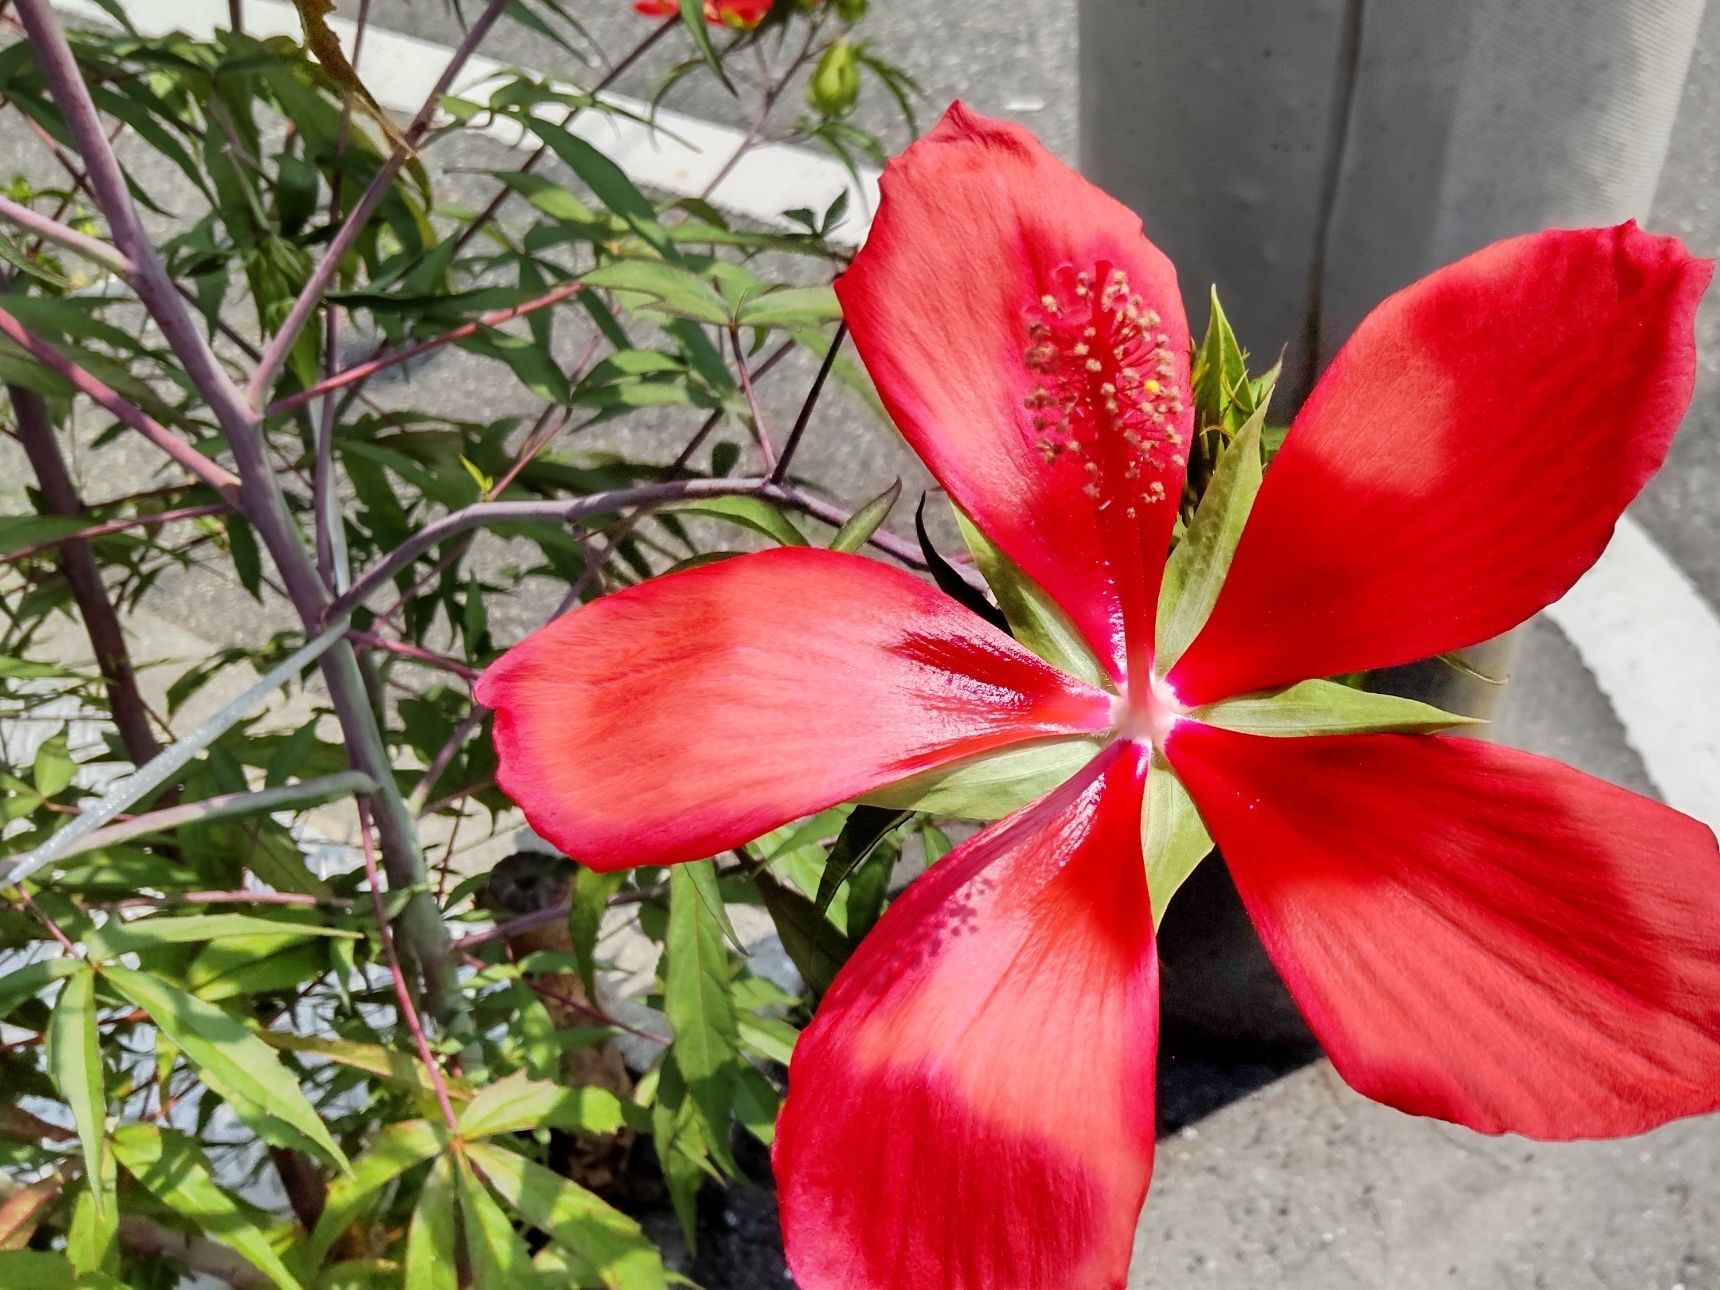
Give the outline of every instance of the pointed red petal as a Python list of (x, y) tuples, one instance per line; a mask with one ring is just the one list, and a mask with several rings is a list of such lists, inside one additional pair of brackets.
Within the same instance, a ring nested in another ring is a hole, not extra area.
[(1675, 811), (1546, 759), (1470, 739), (1417, 736), (1262, 738), (1188, 724), (1171, 735), (1169, 754), (1216, 839), (1272, 958), (1342, 1076), (1356, 1089), (1390, 1105), (1494, 1133), (1510, 1131), (1545, 1139), (1622, 1136), (1720, 1107), (1720, 853), (1710, 830)]
[[(895, 423), (953, 498), (1007, 555), (1061, 604), (1101, 658), (1121, 663), (1124, 613), (1131, 618), (1130, 650), (1149, 655), (1154, 603), (1181, 485), (1189, 430), (1188, 335), (1173, 268), (1143, 235), (1139, 218), (1056, 160), (1025, 129), (975, 115), (956, 103), (934, 130), (885, 168), (879, 213), (863, 249), (836, 286), (853, 338)], [(1122, 318), (1133, 295), (1147, 320), (1140, 328)], [(1121, 337), (1124, 326), (1145, 334), (1139, 342)], [(1100, 279), (1121, 273), (1121, 291)]]
[(1624, 508), (1661, 464), (1691, 394), (1695, 368), (1692, 317), (1714, 266), (1691, 258), (1676, 239), (1653, 237), (1628, 224), (1615, 229), (1550, 232), (1498, 243), (1397, 293), (1365, 320), (1320, 381), (1269, 470), (1210, 621), (1171, 674), (1177, 694), (1190, 704), (1315, 677), (1397, 664), (1475, 643), (1518, 624), (1562, 594), (1598, 557)]
[(493, 709), (500, 784), (542, 835), (573, 857), (599, 870), (711, 856), (801, 816), (951, 760), (1035, 738), (1104, 728), (1109, 722), (1110, 698), (1057, 671), (924, 582), (876, 561), (827, 551), (783, 548), (679, 572), (603, 598), (533, 633), (489, 668), (477, 684), (476, 700)]
[(1139, 838), (1143, 764), (1133, 751), (1113, 748), (1078, 779), (958, 848), (924, 875), (895, 903), (842, 971), (797, 1046), (773, 1155), (789, 1266), (802, 1290), (1047, 1290), (1051, 1287), (1121, 1290), (1153, 1158), (1158, 974)]

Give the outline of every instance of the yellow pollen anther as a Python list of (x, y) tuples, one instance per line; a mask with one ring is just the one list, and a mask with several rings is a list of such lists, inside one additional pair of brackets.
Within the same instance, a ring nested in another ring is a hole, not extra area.
[(1148, 393), (1155, 394), (1159, 393), (1163, 387), (1157, 379), (1150, 378), (1143, 383), (1143, 387)]
[(1086, 371), (1097, 374), (1103, 370), (1103, 365), (1097, 358), (1088, 358), (1085, 364)]

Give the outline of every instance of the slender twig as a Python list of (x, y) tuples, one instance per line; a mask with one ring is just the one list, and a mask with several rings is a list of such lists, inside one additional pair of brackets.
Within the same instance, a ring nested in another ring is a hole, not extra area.
[(134, 267), (126, 256), (110, 244), (82, 233), (58, 221), (0, 195), (0, 218), (19, 226), (48, 242), (56, 244), (106, 268), (122, 277), (129, 277)]
[(456, 726), (442, 746), (433, 757), (408, 799), (408, 805), (416, 816), (422, 816), (432, 788), (468, 738), (480, 727), (488, 711), (476, 705)]
[(160, 833), (194, 823), (205, 823), (230, 816), (265, 813), (285, 808), (311, 805), (358, 793), (374, 793), (376, 785), (370, 777), (359, 772), (344, 771), (263, 790), (223, 794), (138, 815), (90, 832), (60, 853), (60, 859), (134, 838)]
[[(133, 528), (155, 527), (181, 521), (227, 513), (233, 508), (225, 503), (210, 503), (202, 505), (175, 508), (149, 514), (122, 517), (94, 524), (77, 532), (24, 547), (0, 556), (0, 565), (15, 563), (30, 557), (71, 544), (77, 544)], [(15, 392), (12, 396), (15, 410), (18, 402)]]
[(364, 644), (459, 676), (469, 682), (476, 679), (478, 670), (460, 661), (407, 642), (397, 640), (369, 631), (353, 628), (348, 631), (349, 637)]
[(738, 326), (730, 326), (729, 333), (738, 376), (748, 408), (753, 435), (761, 454), (764, 470), (773, 480), (778, 478), (776, 454), (771, 442), (755, 393), (751, 376)]
[(771, 473), (771, 481), (780, 485), (786, 478), (789, 467), (808, 426), (811, 416), (833, 367), (846, 335), (846, 323), (839, 323), (794, 424)]
[(268, 406), (267, 415), (272, 416), (292, 410), (345, 387), (364, 381), (384, 370), (410, 361), (434, 350), (469, 337), (484, 329), (491, 328), (561, 302), (583, 289), (582, 283), (567, 283), (531, 300), (489, 313), (444, 333), (373, 357), (332, 375), (311, 387), (286, 396)]
[(46, 929), (59, 944), (69, 957), (82, 957), (82, 951), (67, 936), (52, 917), (42, 910), (27, 890), (21, 887), (16, 890), (21, 903)]
[[(465, 34), (424, 103), (341, 226), (278, 329), (268, 342), (246, 390), (251, 406), (262, 407), (268, 391), (289, 353), (332, 283), (342, 263), (390, 189), (410, 150), (427, 135), (443, 97), (511, 0), (490, 0)], [(46, 0), (22, 0), (30, 5), (41, 4)]]
[(101, 908), (172, 907), (199, 905), (222, 905), (235, 904), (269, 906), (283, 906), (348, 910), (354, 902), (338, 897), (288, 891), (242, 890), (206, 890), (165, 892), (158, 896), (144, 895), (127, 897), (109, 902), (95, 902), (92, 907)]
[[(225, 434), (243, 480), (238, 502), (274, 561), (290, 599), (308, 632), (324, 619), (329, 594), (296, 527), (272, 466), (254, 406), (230, 379), (165, 268), (133, 202), (125, 177), (50, 0), (16, 0), (34, 55), (58, 109), (85, 162), (93, 196), (105, 216), (115, 243), (135, 264), (134, 289)], [(390, 879), (413, 892), (401, 914), (403, 944), (423, 978), (427, 1005), (440, 1016), (450, 1016), (459, 1005), (451, 964), (445, 959), (446, 927), (425, 886), (424, 861), (414, 821), (394, 783), (393, 771), (355, 654), (336, 629), (321, 664), (352, 765), (377, 781), (376, 822)], [(493, 0), (485, 14), (492, 21), (503, 5)], [(383, 191), (374, 182), (370, 194), (379, 202)], [(437, 95), (432, 95), (425, 113), (433, 113)], [(330, 248), (332, 261), (344, 253)]]
[(402, 1016), (413, 1038), (449, 1131), (457, 1131), (458, 1123), (439, 1064), (430, 1047), (403, 971), (390, 928), (384, 891), (371, 832), (370, 812), (361, 800), (359, 811), (364, 867), (375, 914), (378, 937), (384, 952)]
[[(64, 539), (58, 553), (60, 566), (70, 587), (103, 680), (116, 727), (128, 757), (138, 766), (147, 762), (160, 751), (138, 686), (121, 626), (105, 588), (98, 561), (82, 539), (88, 533)], [(68, 517), (80, 517), (85, 513), (60, 452), (46, 405), (36, 392), (11, 384), (6, 388), (19, 430), (19, 438), (34, 471), (47, 512)]]
[(75, 362), (61, 354), (32, 333), (9, 312), (0, 308), (0, 332), (39, 363), (66, 379), (72, 386), (123, 423), (134, 429), (230, 501), (237, 501), (240, 487), (239, 478), (203, 455)]
[(754, 493), (768, 487), (768, 480), (749, 478), (745, 479), (698, 479), (668, 482), (602, 492), (571, 500), (505, 501), (474, 504), (425, 525), (355, 579), (349, 591), (334, 601), (326, 611), (331, 620), (349, 613), (425, 552), (454, 536), (471, 529), (509, 522), (542, 521), (568, 522), (629, 507), (677, 500)]

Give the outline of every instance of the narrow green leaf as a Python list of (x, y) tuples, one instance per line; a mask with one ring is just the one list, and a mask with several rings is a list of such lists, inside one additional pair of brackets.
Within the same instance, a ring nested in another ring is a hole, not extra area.
[(800, 327), (821, 325), (841, 319), (841, 310), (832, 287), (824, 285), (815, 287), (788, 287), (770, 290), (752, 298), (740, 307), (736, 316), (737, 325), (749, 327)]
[(100, 969), (109, 985), (145, 1012), (198, 1069), (207, 1087), (236, 1106), (284, 1124), (315, 1144), (343, 1170), (351, 1167), (291, 1073), (284, 1067), (272, 1049), (232, 1015), (162, 979), (108, 963)]
[(1154, 751), (1147, 780), (1142, 819), (1142, 841), (1149, 894), (1156, 928), (1172, 897), (1203, 858), (1213, 849), (1212, 841), (1189, 795), (1164, 759)]
[(585, 284), (621, 293), (620, 302), (637, 311), (642, 305), (667, 315), (717, 325), (728, 325), (731, 312), (705, 279), (685, 268), (655, 260), (624, 259), (609, 262), (586, 273), (579, 279)]
[(83, 970), (85, 965), (80, 961), (69, 956), (38, 960), (27, 964), (0, 978), (0, 1021), (27, 1000), (35, 997), (51, 983)]
[[(434, 1097), (434, 1090), (418, 1056), (369, 1043), (273, 1030), (264, 1030), (257, 1036), (275, 1050), (319, 1057), (374, 1077), (383, 1084), (427, 1098)], [(444, 1083), (452, 1101), (457, 1105), (471, 1097), (471, 1090), (467, 1082), (444, 1076)]]
[(625, 872), (601, 872), (580, 866), (575, 869), (570, 895), (569, 936), (587, 998), (596, 998), (596, 948), (608, 902), (626, 879)]
[(106, 1098), (102, 1058), (98, 1040), (94, 972), (85, 967), (68, 978), (49, 1016), (46, 1040), (48, 1069), (61, 1098), (69, 1105), (82, 1147), (87, 1177), (93, 1182), (89, 1194), (101, 1215), (105, 1217), (100, 1186), (103, 1173)]
[(691, 36), (695, 47), (701, 58), (729, 93), (738, 97), (736, 89), (730, 80), (714, 47), (705, 18), (704, 0), (678, 0), (681, 21)]
[(758, 874), (754, 881), (786, 953), (810, 991), (816, 995), (826, 990), (852, 951), (853, 945), (827, 918), (819, 914), (812, 900), (766, 871)]
[(1362, 690), (1324, 680), (1309, 680), (1272, 693), (1229, 699), (1207, 706), (1190, 715), (1205, 723), (1245, 733), (1273, 736), (1300, 736), (1379, 732), (1423, 733), (1485, 723), (1481, 719), (1451, 713), (1411, 699)]
[(925, 523), (926, 494), (922, 494), (915, 513), (916, 536), (924, 558), (936, 584), (945, 593), (1005, 633), (1011, 633), (1011, 627), (1004, 613), (987, 599), (984, 594), (965, 579), (961, 574), (939, 551), (931, 539)]
[(446, 1154), (436, 1160), (426, 1178), (413, 1211), (408, 1231), (404, 1264), (404, 1290), (457, 1290), (457, 1242), (459, 1227), (453, 1164)]
[(532, 1080), (523, 1072), (516, 1072), (481, 1089), (460, 1115), (458, 1122), (461, 1136), (469, 1139), (548, 1128), (595, 1134), (613, 1134), (629, 1123), (629, 1114), (618, 1098), (607, 1090), (588, 1085), (569, 1087), (546, 1080)]
[(960, 508), (953, 508), (964, 539), (982, 575), (990, 587), (1016, 639), (1048, 663), (1098, 688), (1111, 689), (1110, 679), (1080, 633), (1055, 602), (996, 547)]
[(1097, 755), (1105, 743), (1102, 736), (1037, 740), (941, 766), (864, 795), (862, 801), (874, 805), (982, 821), (999, 819), (1065, 782)]
[(708, 860), (688, 863), (679, 867), (686, 871), (708, 912), (730, 945), (745, 958), (749, 953), (732, 924), (719, 888), (714, 864)]
[(94, 958), (105, 959), (166, 944), (198, 943), (234, 937), (282, 937), (286, 938), (325, 937), (361, 939), (358, 932), (311, 923), (238, 914), (205, 914), (180, 916), (162, 915), (129, 920), (112, 918), (102, 926), (89, 929), (82, 939)]
[(835, 534), (829, 545), (829, 549), (844, 552), (857, 552), (871, 539), (887, 518), (900, 496), (902, 489), (901, 480), (897, 479), (888, 488), (856, 510)]
[(76, 763), (68, 753), (66, 736), (62, 733), (45, 740), (39, 747), (34, 760), (32, 773), (34, 788), (44, 797), (52, 798), (70, 784), (76, 772)]
[(1245, 356), (1223, 311), (1215, 286), (1210, 293), (1211, 312), (1208, 329), (1195, 356), (1191, 378), (1192, 395), (1199, 428), (1218, 426), (1233, 430), (1240, 419), (1234, 415), (1235, 394), (1247, 384)]
[(538, 1284), (529, 1251), (510, 1220), (478, 1180), (465, 1156), (458, 1153), (454, 1158), (466, 1252), (470, 1263), (474, 1286), (504, 1290), (535, 1290)]
[(674, 1034), (673, 1050), (690, 1097), (700, 1112), (714, 1152), (724, 1153), (732, 1103), (732, 1080), (737, 1059), (738, 1027), (729, 985), (728, 964), (722, 930), (707, 905), (687, 864), (670, 868), (670, 910), (665, 942), (664, 1010)]
[(62, 1254), (30, 1250), (0, 1251), (0, 1285), (32, 1290), (77, 1290), (81, 1283), (73, 1266)]
[(324, 1209), (311, 1238), (312, 1263), (320, 1263), (339, 1238), (352, 1225), (372, 1197), (401, 1174), (437, 1154), (443, 1145), (442, 1136), (427, 1121), (419, 1119), (385, 1125), (373, 1136), (368, 1150), (354, 1161), (350, 1172), (335, 1178), (328, 1187)]
[(861, 805), (853, 810), (831, 849), (819, 886), (815, 906), (820, 915), (826, 914), (843, 883), (878, 849), (890, 832), (908, 817), (908, 810)]
[(259, 1213), (228, 1194), (216, 1183), (209, 1163), (193, 1141), (173, 1130), (163, 1130), (150, 1123), (136, 1123), (117, 1128), (110, 1139), (118, 1163), (161, 1204), (190, 1222), (194, 1229), (235, 1251), (283, 1290), (299, 1290), (301, 1284), (282, 1261), (264, 1233)]
[(1220, 458), (1198, 509), (1183, 538), (1172, 553), (1166, 567), (1158, 607), (1155, 669), (1163, 676), (1174, 665), (1203, 626), (1217, 598), (1262, 479), (1259, 443), (1262, 413), (1248, 419)]
[(621, 168), (594, 146), (566, 129), (542, 117), (526, 112), (517, 118), (523, 126), (535, 133), (586, 183), (609, 210), (621, 218), (649, 245), (667, 260), (678, 261), (679, 256), (659, 221), (655, 210)]
[(687, 501), (664, 507), (663, 511), (725, 520), (768, 536), (781, 545), (803, 547), (810, 545), (804, 535), (772, 504), (757, 497), (735, 496)]
[(494, 1144), (474, 1143), (467, 1147), (468, 1158), (498, 1195), (521, 1217), (556, 1240), (576, 1266), (581, 1266), (610, 1290), (661, 1290), (667, 1282), (660, 1254), (644, 1236), (637, 1222), (622, 1214), (582, 1187), (519, 1155)]

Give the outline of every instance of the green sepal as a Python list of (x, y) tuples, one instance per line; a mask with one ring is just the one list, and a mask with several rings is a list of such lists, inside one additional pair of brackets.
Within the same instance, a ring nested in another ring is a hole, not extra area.
[(1160, 924), (1170, 900), (1199, 863), (1211, 852), (1214, 844), (1191, 798), (1163, 757), (1155, 751), (1147, 777), (1141, 825), (1147, 883), (1155, 928)]
[(1155, 668), (1162, 676), (1174, 665), (1208, 619), (1233, 558), (1263, 476), (1259, 439), (1265, 411), (1263, 405), (1245, 422), (1221, 457), (1190, 525), (1167, 561), (1157, 611)]
[(988, 584), (1016, 639), (1039, 657), (1068, 674), (1097, 688), (1112, 689), (1110, 680), (1082, 636), (1055, 602), (998, 549), (959, 508), (953, 507), (958, 525), (977, 567)]
[(1105, 736), (1050, 739), (1023, 744), (930, 770), (864, 795), (862, 802), (894, 809), (924, 811), (941, 816), (986, 821), (1001, 818), (1064, 783), (1096, 756), (1105, 744)]
[(1190, 713), (1192, 720), (1234, 731), (1265, 736), (1300, 736), (1390, 732), (1401, 733), (1424, 733), (1484, 723), (1481, 719), (1448, 712), (1415, 700), (1363, 690), (1325, 680), (1308, 680), (1278, 691), (1223, 700)]

